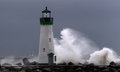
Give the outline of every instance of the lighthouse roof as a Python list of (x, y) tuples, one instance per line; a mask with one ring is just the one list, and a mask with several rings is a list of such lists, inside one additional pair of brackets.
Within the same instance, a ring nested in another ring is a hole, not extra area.
[(47, 6), (46, 9), (41, 12), (44, 13), (51, 13), (51, 11), (47, 9)]

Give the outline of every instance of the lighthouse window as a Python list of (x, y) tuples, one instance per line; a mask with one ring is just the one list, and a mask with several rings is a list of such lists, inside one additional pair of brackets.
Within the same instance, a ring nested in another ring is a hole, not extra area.
[(56, 60), (56, 55), (55, 57), (55, 62)]
[(45, 52), (45, 48), (43, 48), (43, 52)]
[(51, 38), (49, 38), (49, 42), (51, 42)]
[(44, 17), (49, 17), (49, 13), (44, 13)]

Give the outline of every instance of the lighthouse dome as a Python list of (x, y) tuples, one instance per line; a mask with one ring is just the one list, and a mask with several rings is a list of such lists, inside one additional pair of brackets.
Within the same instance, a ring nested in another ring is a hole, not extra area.
[(51, 11), (47, 9), (47, 6), (46, 9), (41, 12), (44, 13), (51, 13)]

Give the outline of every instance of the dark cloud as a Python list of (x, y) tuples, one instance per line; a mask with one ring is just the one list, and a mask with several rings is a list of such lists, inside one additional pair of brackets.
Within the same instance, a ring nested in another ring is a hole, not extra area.
[(7, 56), (11, 55), (20, 56), (27, 56), (32, 53), (36, 54), (38, 53), (40, 25), (39, 24), (39, 19), (41, 15), (41, 12), (44, 8), (46, 5), (52, 11), (52, 15), (54, 18), (54, 29), (55, 37), (59, 37), (59, 33), (61, 29), (66, 28), (66, 27), (69, 28), (69, 27), (75, 29), (84, 33), (90, 38), (97, 43), (100, 47), (107, 46), (113, 48), (115, 51), (120, 52), (119, 48), (120, 36), (120, 31), (119, 33), (120, 25), (120, 13), (120, 1), (118, 0), (72, 0), (0, 0), (0, 56)]

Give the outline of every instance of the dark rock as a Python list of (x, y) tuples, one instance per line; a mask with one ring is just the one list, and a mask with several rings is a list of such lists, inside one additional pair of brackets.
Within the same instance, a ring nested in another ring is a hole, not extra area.
[(118, 72), (118, 70), (114, 68), (113, 68), (108, 69), (112, 72)]
[(30, 65), (39, 65), (39, 63), (35, 61), (33, 62), (31, 62)]
[(42, 72), (50, 72), (50, 68), (44, 68), (43, 67)]
[(24, 65), (29, 65), (30, 63), (28, 59), (26, 58), (24, 58), (23, 61)]
[(110, 70), (108, 68), (101, 71), (102, 72), (110, 72)]
[(22, 64), (23, 63), (18, 63), (15, 65), (21, 66)]
[(12, 65), (8, 63), (5, 63), (1, 66), (12, 66)]
[(82, 71), (82, 68), (77, 68), (75, 71), (79, 72)]
[(99, 65), (89, 64), (85, 64), (73, 65), (72, 61), (71, 63), (70, 61), (67, 65), (66, 63), (55, 65), (51, 65), (53, 66), (46, 64), (40, 64), (36, 62), (31, 62), (33, 63), (29, 63), (29, 65), (19, 66), (14, 66), (16, 67), (12, 66), (1, 66), (0, 68), (0, 72), (6, 72), (4, 71), (11, 72), (9, 71), (16, 72), (24, 71), (27, 72), (120, 72), (120, 66), (112, 62), (110, 65)]
[(112, 61), (109, 65), (110, 66), (116, 66), (116, 63)]
[(65, 61), (64, 63), (60, 63), (56, 65), (66, 65)]
[(71, 62), (69, 62), (68, 65), (75, 65)]

